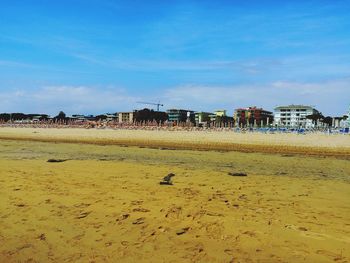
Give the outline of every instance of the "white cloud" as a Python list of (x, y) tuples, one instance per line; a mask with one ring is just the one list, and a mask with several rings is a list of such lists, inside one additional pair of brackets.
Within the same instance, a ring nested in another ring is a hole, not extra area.
[(165, 89), (161, 95), (151, 91), (146, 91), (142, 94), (132, 95), (122, 88), (112, 87), (64, 86), (46, 86), (33, 91), (17, 90), (0, 92), (0, 112), (13, 112), (48, 113), (53, 115), (62, 110), (68, 114), (80, 113), (85, 114), (92, 114), (130, 110), (147, 106), (135, 103), (138, 101), (151, 100), (156, 96), (165, 105), (164, 109), (176, 107), (196, 110), (211, 111), (220, 108), (226, 109), (231, 113), (237, 107), (258, 106), (272, 111), (275, 106), (286, 104), (300, 104), (313, 105), (327, 115), (341, 115), (348, 109), (350, 101), (350, 79), (334, 80), (335, 81), (307, 83), (280, 81), (262, 85), (236, 85), (226, 86), (184, 85)]
[(18, 90), (0, 93), (0, 99), (4, 102), (0, 106), (0, 111), (3, 112), (25, 112), (48, 113), (52, 115), (56, 114), (61, 110), (69, 114), (82, 113), (80, 114), (112, 112), (115, 112), (121, 109), (124, 110), (129, 109), (130, 105), (134, 105), (138, 98), (128, 95), (122, 88), (108, 87), (103, 89), (83, 86), (50, 86), (37, 89), (33, 91)]

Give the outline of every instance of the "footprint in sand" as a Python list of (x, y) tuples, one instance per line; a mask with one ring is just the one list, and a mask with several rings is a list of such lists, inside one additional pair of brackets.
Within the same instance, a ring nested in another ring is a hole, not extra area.
[(25, 244), (16, 248), (14, 251), (10, 251), (9, 254), (12, 255), (21, 251), (24, 249), (32, 248), (34, 246), (31, 244), (27, 244), (29, 243)]
[(21, 203), (17, 204), (14, 205), (21, 208), (21, 207), (25, 207), (28, 205)]
[(220, 239), (223, 237), (222, 233), (224, 232), (224, 228), (223, 228), (222, 224), (215, 222), (211, 222), (213, 223), (206, 223), (202, 224), (201, 229), (204, 228), (206, 233), (208, 236), (208, 237), (216, 239)]
[(179, 219), (181, 217), (182, 213), (182, 208), (178, 206), (173, 206), (169, 208), (165, 216), (166, 218), (173, 219)]
[(145, 222), (145, 218), (143, 217), (139, 218), (138, 218), (131, 223), (135, 225), (143, 224)]
[(255, 232), (251, 231), (244, 231), (246, 232), (241, 233), (250, 237), (256, 237), (257, 236)]
[(121, 241), (120, 243), (122, 244), (120, 245), (127, 246), (129, 245), (129, 242), (127, 241)]
[(82, 211), (81, 211), (79, 215), (74, 218), (79, 219), (81, 219), (86, 217), (92, 212), (90, 211), (84, 211), (86, 212)]
[(72, 238), (75, 240), (81, 240), (85, 235), (85, 233), (83, 233), (78, 235), (77, 235)]
[(298, 227), (294, 225), (285, 225), (285, 228), (291, 229), (297, 231), (299, 231), (301, 235), (311, 238), (319, 240), (331, 239), (341, 241), (349, 242), (350, 239), (339, 238), (328, 235), (315, 232), (311, 231), (307, 228), (302, 226)]
[(218, 213), (209, 211), (204, 211), (205, 214), (209, 216), (218, 217), (222, 217), (225, 216), (221, 213)]
[(143, 200), (133, 200), (135, 201), (131, 201), (130, 204), (132, 206), (138, 206), (142, 204), (143, 202)]
[(82, 203), (78, 204), (75, 204), (74, 207), (81, 208), (85, 208), (90, 206), (92, 204), (86, 203)]
[(105, 247), (109, 247), (112, 246), (113, 243), (111, 242), (106, 242), (105, 245)]
[(185, 188), (182, 190), (184, 195), (188, 198), (193, 198), (193, 197), (198, 195), (200, 193), (198, 192), (200, 191), (189, 188)]
[[(334, 261), (338, 261), (346, 259), (340, 254), (335, 253), (330, 251), (324, 250), (317, 250), (316, 252), (317, 254), (326, 256), (333, 259)], [(347, 262), (346, 260), (345, 262)]]
[(145, 213), (146, 212), (150, 212), (150, 210), (149, 209), (138, 207), (140, 208), (135, 208), (131, 211), (136, 212), (141, 212)]

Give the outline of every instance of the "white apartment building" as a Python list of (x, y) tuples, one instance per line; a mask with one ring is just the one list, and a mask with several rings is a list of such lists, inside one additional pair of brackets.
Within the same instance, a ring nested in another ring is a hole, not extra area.
[(314, 127), (314, 125), (311, 119), (307, 119), (306, 116), (319, 113), (320, 112), (311, 106), (297, 105), (289, 105), (287, 106), (279, 106), (274, 109), (274, 121), (275, 125), (286, 127), (297, 128), (301, 127), (305, 128), (309, 128)]
[(340, 127), (345, 128), (349, 128), (350, 126), (350, 107), (349, 105), (349, 109), (347, 114), (344, 115), (348, 117), (347, 118), (346, 120), (341, 120), (340, 123)]

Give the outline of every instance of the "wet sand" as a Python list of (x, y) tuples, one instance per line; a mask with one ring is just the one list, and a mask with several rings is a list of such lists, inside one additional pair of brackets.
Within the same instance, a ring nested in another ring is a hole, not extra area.
[[(74, 144), (8, 140), (0, 140), (0, 262), (317, 262), (350, 262), (350, 230), (350, 160), (327, 156), (309, 156), (281, 153), (259, 153), (156, 149), (110, 145)], [(171, 186), (158, 184), (169, 172), (176, 173)], [(228, 172), (245, 172), (247, 177), (228, 176)], [(48, 159), (66, 160), (60, 163), (48, 163)]]

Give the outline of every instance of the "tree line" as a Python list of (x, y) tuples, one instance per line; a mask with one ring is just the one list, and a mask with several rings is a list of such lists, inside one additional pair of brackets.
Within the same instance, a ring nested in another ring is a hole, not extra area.
[[(165, 122), (168, 118), (167, 112), (160, 112), (152, 110), (145, 108), (146, 109), (134, 111), (134, 120), (139, 122), (146, 121), (150, 121)], [(28, 120), (32, 120), (39, 117), (39, 121), (44, 121), (49, 119), (49, 116), (46, 114), (35, 114), (15, 113), (0, 113), (0, 120), (7, 122), (8, 121)], [(52, 118), (54, 122), (55, 121), (68, 121), (70, 118), (61, 110), (56, 116)], [(107, 119), (107, 114), (100, 114), (93, 117), (92, 120), (98, 121)]]
[(310, 115), (307, 115), (306, 118), (312, 120), (313, 124), (317, 124), (315, 123), (319, 122), (323, 123), (329, 126), (332, 126), (333, 122), (333, 119), (340, 120), (345, 120), (349, 117), (346, 115), (345, 115), (341, 117), (336, 117), (332, 118), (331, 116), (324, 116), (321, 112)]
[(45, 114), (33, 114), (15, 113), (1, 113), (0, 116), (0, 120), (7, 121), (14, 120), (12, 121), (21, 120), (27, 119), (32, 120), (36, 117), (40, 116), (39, 119), (42, 120), (47, 120), (49, 116)]
[[(49, 119), (49, 115), (45, 114), (34, 114), (16, 113), (0, 113), (0, 120), (7, 122), (8, 121), (28, 120), (38, 119), (41, 121), (45, 121)], [(56, 116), (52, 119), (57, 120), (64, 120), (68, 119), (63, 111), (60, 111), (57, 116)]]
[[(136, 122), (149, 121), (164, 122), (168, 120), (168, 114), (165, 112), (161, 112), (152, 110), (145, 108), (146, 109), (138, 110), (134, 111), (134, 119)], [(0, 120), (7, 122), (8, 121), (28, 120), (32, 120), (39, 117), (40, 122), (41, 121), (49, 120), (49, 116), (46, 114), (36, 114), (14, 113), (0, 113)], [(316, 113), (311, 115), (306, 116), (306, 118), (312, 120), (314, 124), (320, 122), (332, 127), (333, 118), (329, 116), (325, 116), (321, 113)], [(70, 119), (63, 111), (60, 111), (54, 118), (53, 116), (53, 121), (66, 121)], [(216, 122), (228, 122), (232, 121), (232, 117), (225, 116), (221, 117), (217, 117)], [(97, 121), (107, 119), (107, 115), (101, 114), (94, 117), (93, 119)], [(341, 117), (336, 117), (333, 119), (342, 120), (346, 120), (349, 116), (345, 115)], [(253, 119), (248, 122), (253, 123)]]

